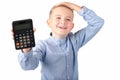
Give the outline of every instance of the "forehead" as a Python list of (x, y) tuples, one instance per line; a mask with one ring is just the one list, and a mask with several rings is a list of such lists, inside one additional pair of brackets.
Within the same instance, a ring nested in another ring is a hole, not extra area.
[(63, 6), (60, 6), (53, 8), (52, 11), (58, 10), (62, 10), (63, 12), (64, 9), (70, 11), (71, 12), (73, 11), (69, 8)]
[(73, 10), (65, 5), (56, 5), (52, 7), (49, 13), (50, 16), (54, 10), (64, 8), (64, 9), (68, 9), (69, 10), (73, 13)]

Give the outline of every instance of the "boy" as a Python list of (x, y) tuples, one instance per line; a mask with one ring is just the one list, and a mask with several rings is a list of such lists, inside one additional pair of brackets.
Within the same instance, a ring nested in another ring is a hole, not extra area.
[[(87, 43), (101, 28), (103, 26), (104, 20), (98, 16), (91, 10), (90, 10), (84, 6), (82, 7), (73, 3), (67, 2), (63, 2), (57, 5), (52, 8), (49, 15), (49, 20), (48, 18), (47, 23), (51, 31), (50, 37), (47, 39), (42, 41), (38, 41), (38, 42), (34, 48), (32, 48), (22, 49), (22, 50), (19, 55), (18, 59), (21, 66), (24, 70), (32, 70), (36, 68), (38, 66), (39, 62), (39, 60), (42, 64), (41, 76), (41, 80), (78, 80), (78, 68), (77, 57), (77, 53), (80, 47), (81, 47)], [(72, 30), (74, 26), (73, 19), (74, 16), (73, 11), (76, 11), (79, 15), (83, 16), (84, 20), (88, 23), (88, 26), (78, 31), (74, 34), (70, 31)]]

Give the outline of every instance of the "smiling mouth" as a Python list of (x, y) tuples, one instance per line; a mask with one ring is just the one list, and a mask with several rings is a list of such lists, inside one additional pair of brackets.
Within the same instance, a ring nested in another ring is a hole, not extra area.
[(57, 28), (64, 29), (68, 29), (65, 27), (59, 27)]

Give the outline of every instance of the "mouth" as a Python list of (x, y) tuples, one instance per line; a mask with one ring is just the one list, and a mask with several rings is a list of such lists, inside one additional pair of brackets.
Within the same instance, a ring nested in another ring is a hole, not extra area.
[(67, 27), (64, 27), (58, 26), (59, 29), (67, 29)]

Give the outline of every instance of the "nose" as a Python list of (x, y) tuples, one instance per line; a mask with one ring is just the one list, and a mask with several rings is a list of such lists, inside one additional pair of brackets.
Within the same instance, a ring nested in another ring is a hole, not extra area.
[(61, 19), (60, 22), (61, 24), (65, 24), (66, 23), (65, 19)]

